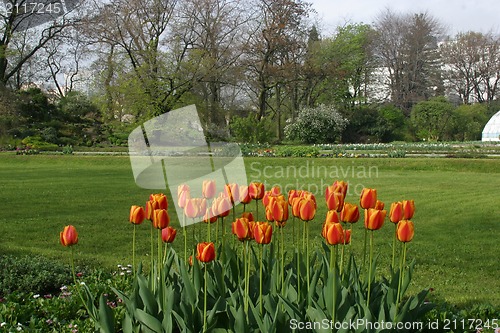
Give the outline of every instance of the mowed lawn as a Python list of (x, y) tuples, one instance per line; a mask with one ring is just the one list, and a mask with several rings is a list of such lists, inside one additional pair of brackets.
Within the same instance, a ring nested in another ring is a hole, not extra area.
[[(306, 158), (245, 158), (248, 179), (264, 181), (268, 186), (278, 184), (285, 190), (296, 188), (309, 190), (316, 194), (318, 201), (318, 212), (311, 224), (311, 250), (321, 250), (320, 228), (325, 216), (324, 187), (336, 180), (348, 180), (350, 187), (346, 201), (358, 204), (361, 187), (377, 188), (379, 200), (384, 201), (388, 210), (392, 201), (414, 199), (416, 204), (415, 225), (415, 237), (408, 247), (408, 260), (415, 259), (417, 263), (412, 284), (412, 293), (432, 286), (434, 297), (464, 307), (477, 303), (489, 303), (500, 307), (500, 262), (500, 159), (467, 159), (407, 158), (403, 159), (375, 158), (354, 159)], [(0, 254), (41, 255), (66, 261), (68, 252), (59, 243), (59, 233), (66, 224), (75, 225), (80, 235), (76, 256), (81, 264), (99, 265), (111, 270), (116, 264), (131, 264), (132, 227), (128, 222), (129, 207), (134, 204), (143, 205), (152, 191), (139, 188), (134, 181), (128, 156), (57, 156), (53, 155), (19, 156), (2, 153), (0, 157)], [(391, 260), (394, 226), (387, 220), (385, 226), (375, 233), (375, 253), (378, 257), (380, 274), (386, 273)], [(146, 222), (138, 228), (138, 257), (145, 262), (149, 262), (150, 224)], [(361, 219), (353, 228), (352, 251), (358, 260), (362, 260), (363, 224)], [(287, 247), (290, 251), (295, 247), (296, 235), (303, 222), (289, 222), (285, 229)], [(180, 253), (184, 250), (180, 233), (173, 247)], [(179, 226), (177, 219), (172, 208), (172, 226)], [(253, 201), (246, 209), (256, 210)]]

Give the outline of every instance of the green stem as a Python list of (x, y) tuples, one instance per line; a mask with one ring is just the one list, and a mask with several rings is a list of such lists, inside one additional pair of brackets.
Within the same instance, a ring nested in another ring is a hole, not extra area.
[(154, 236), (153, 238), (154, 228), (152, 223), (151, 225), (150, 239), (151, 255), (151, 265), (150, 269), (151, 273), (153, 271), (154, 263)]
[(80, 285), (78, 283), (76, 279), (75, 267), (74, 262), (74, 250), (72, 246), (70, 249), (70, 261), (71, 269), (73, 277), (74, 284), (81, 301), (86, 310), (89, 315), (93, 319), (94, 323), (98, 323), (98, 318), (95, 317), (88, 307), (87, 304), (84, 299), (80, 289)]
[(371, 230), (370, 237), (370, 254), (369, 258), (370, 262), (369, 264), (368, 281), (368, 287), (367, 302), (367, 306), (369, 306), (371, 290), (372, 274), (373, 254), (373, 230)]
[(247, 282), (248, 278), (247, 271), (248, 260), (247, 255), (248, 241), (245, 241), (241, 244), (243, 245), (243, 249), (244, 269), (244, 311), (247, 316), (248, 314), (248, 291)]
[(133, 254), (133, 258), (132, 269), (135, 275), (135, 252), (136, 234), (136, 224), (134, 224), (133, 235), (133, 248), (132, 250)]
[(259, 207), (258, 202), (259, 200), (255, 200), (256, 206), (256, 221), (259, 221), (259, 214), (258, 205)]
[(306, 241), (306, 223), (308, 222), (304, 222), (303, 231), (303, 238), (302, 251), (305, 252), (305, 251), (306, 245), (305, 247)]
[(332, 315), (332, 320), (334, 324), (336, 319), (336, 314), (337, 294), (337, 277), (338, 271), (337, 267), (338, 257), (338, 245), (334, 245), (334, 251), (335, 255), (333, 273), (333, 294)]
[(295, 246), (295, 215), (292, 220), (292, 245)]
[(284, 227), (280, 228), (281, 238), (281, 264), (282, 262), (281, 269), (281, 278), (282, 294), (284, 294), (284, 268), (285, 264), (284, 249), (284, 243), (283, 232), (283, 228)]
[(184, 261), (187, 265), (188, 262), (187, 255), (187, 236), (185, 224), (185, 216), (183, 213), (183, 224), (182, 224), (184, 240)]
[(207, 267), (208, 263), (205, 263), (204, 276), (204, 312), (203, 319), (204, 317), (203, 328), (203, 332), (206, 332), (207, 318), (207, 276)]
[(167, 263), (166, 262), (167, 255), (169, 247), (169, 245), (167, 242), (165, 245), (163, 259), (163, 264)]
[(209, 217), (208, 224), (208, 242), (211, 242), (211, 222)]
[(398, 290), (397, 295), (396, 308), (399, 309), (399, 303), (401, 299), (401, 294), (400, 296), (401, 291), (401, 287), (403, 279), (405, 262), (406, 260), (406, 243), (403, 243), (402, 245), (403, 247), (401, 259), (400, 264), (400, 272), (398, 284)]
[[(310, 260), (309, 253), (309, 224), (308, 222), (304, 222), (306, 223), (306, 235), (307, 239), (306, 244), (306, 265), (307, 285), (307, 291), (309, 296), (310, 282), (310, 267), (309, 269), (310, 263), (309, 258)], [(308, 304), (310, 304), (310, 299), (311, 298), (307, 297), (308, 301)]]
[(263, 307), (262, 288), (262, 282), (263, 262), (263, 245), (261, 245), (260, 252), (260, 272), (259, 291), (260, 309), (260, 314), (262, 317), (263, 313)]
[(366, 255), (367, 239), (368, 231), (365, 227), (364, 241), (363, 252), (363, 267), (366, 267)]
[(391, 268), (392, 272), (391, 273), (394, 271), (395, 261), (395, 249), (396, 245), (397, 229), (397, 224), (395, 224), (395, 230), (393, 239), (392, 250), (392, 257)]
[(300, 294), (301, 296), (301, 289), (300, 272), (300, 252), (297, 246), (296, 250), (297, 256), (297, 286), (298, 290), (297, 305), (299, 305), (299, 300), (301, 299)]

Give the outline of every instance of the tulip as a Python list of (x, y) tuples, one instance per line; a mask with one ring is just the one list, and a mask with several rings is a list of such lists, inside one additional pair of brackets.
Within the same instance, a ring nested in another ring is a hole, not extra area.
[(329, 210), (327, 213), (325, 221), (325, 223), (339, 223), (339, 218), (338, 214), (336, 210)]
[(265, 209), (265, 214), (266, 220), (270, 222), (274, 221), (274, 218), (273, 213), (270, 207), (268, 206), (266, 206)]
[(402, 202), (393, 202), (391, 204), (389, 216), (390, 221), (394, 223), (397, 223), (403, 219), (403, 206)]
[(414, 225), (412, 221), (406, 220), (401, 220), (398, 225), (397, 230), (397, 237), (399, 241), (404, 243), (409, 242), (413, 239), (414, 235)]
[(244, 218), (248, 219), (250, 221), (254, 221), (254, 218), (252, 212), (243, 212), (241, 217)]
[(67, 247), (75, 245), (78, 243), (78, 234), (75, 227), (71, 225), (67, 225), (69, 226), (65, 226), (62, 232), (60, 232), (60, 242), (63, 246)]
[(191, 198), (190, 196), (190, 192), (187, 190), (183, 190), (185, 191), (180, 192), (178, 196), (178, 206), (181, 208), (185, 208), (185, 207), (187, 203)]
[(153, 214), (153, 227), (157, 229), (163, 229), (169, 226), (170, 220), (169, 215), (166, 209), (156, 209)]
[(305, 221), (309, 221), (313, 219), (315, 215), (316, 211), (316, 207), (315, 203), (312, 199), (308, 198), (310, 199), (305, 199), (301, 202), (299, 211), (300, 217), (301, 220)]
[(300, 218), (300, 208), (301, 204), (304, 199), (301, 197), (297, 197), (293, 199), (292, 204), (292, 214), (295, 218), (296, 217)]
[(142, 206), (138, 206), (135, 205), (131, 206), (129, 218), (130, 223), (138, 225), (142, 224), (145, 218), (145, 212)]
[(186, 217), (194, 219), (194, 218), (198, 216), (199, 210), (196, 199), (192, 198), (194, 199), (188, 199), (184, 208), (184, 213), (186, 216)]
[(332, 210), (341, 211), (343, 207), (344, 202), (344, 198), (341, 192), (330, 192), (327, 197), (326, 199), (326, 203), (329, 210)]
[(386, 215), (387, 212), (384, 210), (378, 210), (371, 208), (365, 210), (365, 228), (368, 230), (377, 230), (381, 228), (384, 222)]
[(275, 186), (273, 186), (270, 191), (269, 190), (271, 196), (277, 196), (281, 195), (281, 188), (277, 185)]
[(403, 209), (403, 219), (407, 220), (412, 218), (415, 212), (415, 205), (414, 200), (404, 200), (402, 201)]
[(254, 227), (253, 235), (255, 240), (258, 244), (268, 244), (271, 242), (272, 234), (272, 225), (266, 222), (257, 222)]
[(178, 186), (177, 193), (178, 198), (182, 192), (188, 192), (188, 193), (190, 192), (190, 188), (189, 185), (185, 184), (182, 184)]
[(343, 236), (344, 232), (341, 224), (339, 223), (330, 223), (332, 224), (327, 224), (327, 226), (325, 232), (325, 239), (328, 245), (334, 245), (343, 244), (344, 240)]
[(298, 197), (300, 196), (301, 190), (295, 190), (293, 189), (288, 192), (288, 203), (291, 207), (293, 204), (293, 200)]
[(360, 216), (359, 210), (358, 206), (350, 203), (344, 203), (343, 209), (342, 210), (340, 214), (340, 219), (342, 222), (355, 223), (359, 220)]
[(168, 203), (167, 198), (164, 193), (161, 193), (157, 194), (151, 194), (150, 197), (150, 201), (156, 201), (158, 204), (158, 209), (167, 209), (168, 207)]
[(222, 195), (214, 199), (212, 206), (213, 212), (213, 213), (218, 215), (216, 216), (220, 217), (224, 217), (228, 216), (232, 206), (231, 202), (228, 198), (223, 195)]
[(208, 224), (212, 224), (216, 222), (217, 220), (217, 215), (216, 215), (212, 213), (212, 208), (208, 208), (210, 209), (207, 209), (203, 218), (203, 222)]
[(377, 200), (374, 208), (378, 210), (383, 210), (385, 206), (385, 203), (379, 200)]
[(343, 194), (344, 200), (347, 193), (348, 187), (348, 183), (343, 181), (335, 181), (333, 184), (334, 192), (338, 192)]
[(260, 200), (263, 198), (265, 191), (265, 187), (263, 183), (259, 182), (251, 182), (249, 186), (249, 192), (251, 199), (256, 200)]
[(289, 213), (288, 209), (288, 205), (287, 200), (286, 202), (284, 198), (281, 194), (281, 196), (271, 198), (268, 207), (271, 212), (272, 216), (272, 220), (273, 220), (277, 222), (284, 222), (288, 220)]
[(248, 186), (243, 185), (239, 187), (239, 198), (241, 203), (245, 205), (250, 203), (252, 199), (250, 196), (249, 190)]
[(344, 230), (344, 245), (350, 244), (352, 230)]
[(214, 260), (216, 256), (215, 251), (215, 247), (213, 243), (211, 242), (209, 243), (207, 242), (197, 243), (197, 253), (196, 257), (199, 261), (207, 263), (212, 261)]
[(231, 203), (239, 202), (239, 189), (238, 184), (232, 183), (230, 184), (226, 184), (225, 187), (225, 193), (227, 197), (231, 200)]
[(365, 188), (363, 188), (363, 189), (360, 196), (360, 205), (363, 209), (374, 208), (376, 204), (377, 200), (377, 193), (375, 189)]
[(216, 192), (216, 185), (214, 180), (204, 180), (202, 186), (202, 196), (207, 199), (211, 199), (215, 196)]
[(244, 218), (239, 218), (234, 222), (232, 224), (232, 230), (233, 232), (241, 242), (252, 238), (251, 236), (251, 232), (248, 219)]
[(162, 230), (162, 241), (166, 243), (172, 243), (174, 240), (176, 236), (177, 230), (169, 226), (163, 229)]
[(145, 214), (145, 218), (151, 221), (153, 220), (153, 213), (155, 209), (159, 209), (159, 207), (158, 202), (154, 201), (147, 201), (146, 204)]

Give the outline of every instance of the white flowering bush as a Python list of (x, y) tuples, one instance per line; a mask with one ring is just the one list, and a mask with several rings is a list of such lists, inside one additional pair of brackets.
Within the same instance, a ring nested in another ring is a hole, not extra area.
[(325, 143), (332, 143), (340, 139), (342, 131), (343, 131), (348, 123), (348, 120), (345, 118), (332, 106), (322, 104), (312, 108), (304, 108), (300, 110), (298, 116), (293, 122), (289, 118), (288, 123), (285, 127), (285, 135), (288, 140), (297, 141), (310, 144)]

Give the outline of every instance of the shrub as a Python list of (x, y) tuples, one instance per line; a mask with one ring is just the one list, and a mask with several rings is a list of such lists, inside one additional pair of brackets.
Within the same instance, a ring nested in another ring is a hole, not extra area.
[(245, 117), (234, 117), (230, 124), (230, 130), (231, 134), (235, 140), (239, 142), (252, 143), (259, 143), (270, 142), (274, 141), (275, 137), (272, 126), (272, 121), (267, 118), (262, 118), (260, 121), (256, 119), (254, 115), (250, 114), (249, 116)]
[(15, 292), (31, 292), (37, 294), (49, 294), (58, 291), (61, 286), (69, 281), (71, 277), (70, 271), (68, 266), (59, 263), (40, 256), (30, 256), (18, 257), (5, 255), (0, 257), (0, 297)]
[(305, 108), (299, 111), (299, 115), (295, 121), (288, 120), (289, 124), (285, 128), (285, 135), (287, 139), (310, 144), (323, 143), (331, 143), (339, 140), (342, 132), (348, 122), (348, 121), (335, 110), (333, 106), (322, 105), (312, 108)]

